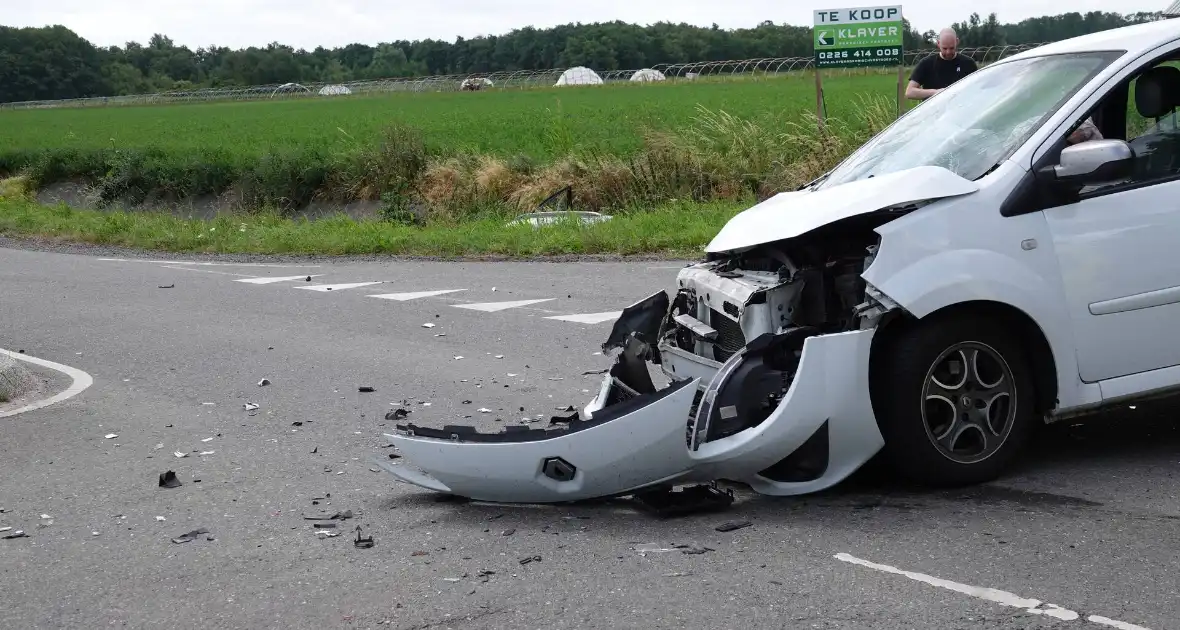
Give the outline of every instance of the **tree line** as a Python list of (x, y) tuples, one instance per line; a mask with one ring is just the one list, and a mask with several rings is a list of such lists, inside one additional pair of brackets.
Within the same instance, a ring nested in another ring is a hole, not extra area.
[[(597, 70), (636, 69), (662, 64), (759, 58), (802, 57), (813, 55), (812, 27), (765, 22), (753, 28), (725, 29), (664, 22), (646, 26), (616, 22), (562, 25), (546, 29), (524, 27), (503, 35), (445, 41), (432, 39), (381, 43), (374, 46), (356, 43), (337, 48), (296, 49), (279, 43), (236, 50), (215, 46), (193, 49), (177, 45), (167, 36), (155, 33), (145, 45), (132, 41), (123, 46), (97, 47), (64, 26), (18, 28), (0, 26), (0, 102), (112, 96), (209, 87), (231, 87), (299, 82), (308, 83), (451, 74), (466, 74), (588, 66)], [(962, 22), (951, 25), (959, 32), (962, 47), (970, 47), (1048, 42), (1160, 18), (1158, 13), (1073, 12), (1001, 24), (994, 13), (983, 19), (976, 12)], [(931, 49), (936, 31), (918, 32), (906, 21), (905, 49)]]

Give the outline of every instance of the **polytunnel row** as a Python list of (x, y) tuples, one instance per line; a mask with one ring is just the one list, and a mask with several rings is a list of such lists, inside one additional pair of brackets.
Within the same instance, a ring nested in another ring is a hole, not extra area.
[[(488, 89), (521, 89), (557, 86), (585, 86), (627, 82), (640, 83), (694, 80), (706, 77), (719, 78), (749, 78), (772, 77), (813, 69), (814, 57), (736, 59), (678, 64), (660, 64), (637, 70), (596, 70), (583, 66), (565, 69), (509, 71), (356, 81), (336, 83), (290, 83), (229, 88), (207, 88), (151, 94), (44, 101), (34, 101), (0, 104), (0, 108), (38, 108), (124, 105), (181, 102), (266, 99), (288, 97), (336, 97), (361, 94), (396, 92), (480, 91)], [(962, 48), (960, 52), (984, 65), (1042, 44)], [(910, 66), (936, 50), (906, 52), (906, 64)], [(871, 69), (855, 68), (830, 72), (863, 73)]]

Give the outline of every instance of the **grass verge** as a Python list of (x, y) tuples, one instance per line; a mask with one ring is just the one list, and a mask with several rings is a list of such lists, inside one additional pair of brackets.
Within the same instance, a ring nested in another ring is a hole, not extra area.
[(696, 256), (730, 218), (750, 203), (715, 202), (702, 204), (686, 202), (673, 203), (649, 210), (630, 210), (617, 213), (611, 221), (587, 226), (573, 221), (535, 228), (529, 225), (507, 226), (504, 217), (491, 215), (475, 220), (410, 226), (383, 220), (359, 221), (343, 216), (314, 220), (287, 219), (275, 211), (238, 216), (224, 216), (211, 220), (185, 219), (162, 213), (74, 209), (63, 204), (47, 206), (19, 197), (0, 199), (0, 235), (46, 239), (173, 252), (255, 254), (361, 255), (370, 254), (446, 257), (487, 256), (522, 257), (601, 254), (618, 255), (653, 254)]

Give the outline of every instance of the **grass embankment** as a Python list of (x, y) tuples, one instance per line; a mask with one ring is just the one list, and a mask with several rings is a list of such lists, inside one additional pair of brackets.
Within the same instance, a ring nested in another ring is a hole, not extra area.
[(46, 206), (28, 200), (0, 199), (0, 234), (175, 252), (220, 253), (345, 255), (379, 254), (446, 257), (489, 256), (521, 257), (590, 254), (660, 254), (694, 256), (742, 206), (730, 203), (672, 204), (657, 209), (616, 214), (610, 222), (585, 227), (570, 221), (536, 229), (527, 225), (508, 227), (503, 219), (491, 217), (455, 223), (432, 222), (418, 227), (380, 220), (356, 221), (342, 216), (312, 221), (286, 218), (275, 212), (254, 213), (237, 217), (224, 216), (213, 220), (188, 220), (157, 212), (77, 210), (64, 205)]
[[(100, 202), (134, 204), (142, 200), (228, 195), (252, 213), (208, 223), (146, 213), (101, 213), (41, 207), (21, 200), (0, 202), (0, 232), (178, 251), (290, 253), (509, 254), (681, 252), (699, 250), (732, 214), (760, 198), (795, 187), (821, 174), (894, 117), (893, 78), (869, 75), (842, 78), (825, 85), (831, 119), (822, 134), (815, 123), (813, 85), (800, 79), (467, 93), (400, 94), (378, 97), (98, 109), (22, 110), (0, 115), (0, 174), (23, 174), (33, 189), (64, 180), (86, 181)], [(576, 209), (598, 210), (617, 215), (613, 221), (588, 227), (506, 228), (504, 222), (569, 184)], [(309, 222), (282, 218), (311, 201), (380, 200), (385, 221), (356, 222), (341, 218)]]

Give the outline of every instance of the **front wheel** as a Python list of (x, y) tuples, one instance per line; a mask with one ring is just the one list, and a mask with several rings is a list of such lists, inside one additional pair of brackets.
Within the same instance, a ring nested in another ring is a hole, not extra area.
[(1027, 358), (1016, 338), (996, 319), (967, 315), (952, 315), (915, 323), (887, 338), (875, 352), (872, 383), (874, 408), (885, 442), (884, 455), (894, 468), (913, 481), (932, 486), (962, 486), (993, 480), (1002, 474), (1024, 448), (1036, 419), (1034, 385)]

